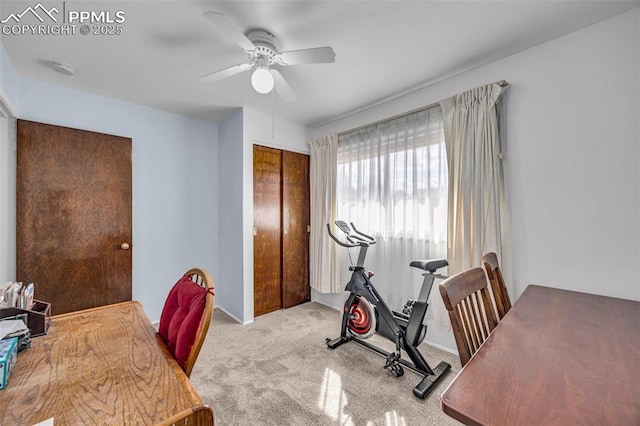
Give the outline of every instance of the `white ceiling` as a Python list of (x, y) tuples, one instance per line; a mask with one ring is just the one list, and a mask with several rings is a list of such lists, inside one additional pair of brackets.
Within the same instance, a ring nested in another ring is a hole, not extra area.
[[(121, 35), (72, 35), (2, 35), (1, 40), (19, 76), (51, 83), (207, 120), (219, 121), (233, 108), (244, 106), (269, 113), (290, 121), (313, 127), (364, 108), (385, 99), (523, 50), (640, 6), (640, 1), (482, 1), (305, 1), (301, 0), (277, 1), (61, 1), (41, 0), (46, 7), (56, 6), (59, 10), (124, 11), (126, 16)], [(208, 85), (199, 81), (198, 77), (245, 61), (246, 54), (202, 17), (205, 11), (222, 12), (244, 31), (261, 27), (279, 37), (282, 51), (331, 45), (336, 53), (336, 63), (291, 66), (280, 70), (299, 97), (296, 101), (287, 104), (276, 96), (256, 94), (251, 88), (249, 71)], [(34, 5), (39, 1), (0, 1), (0, 20)], [(42, 65), (48, 61), (68, 62), (76, 68), (75, 76), (64, 76)]]

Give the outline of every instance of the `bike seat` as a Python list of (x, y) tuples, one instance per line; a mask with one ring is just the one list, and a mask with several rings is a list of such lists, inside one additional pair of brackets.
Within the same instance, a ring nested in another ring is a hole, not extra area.
[(447, 259), (430, 259), (428, 260), (416, 260), (411, 262), (410, 265), (411, 267), (415, 267), (426, 271), (433, 274), (436, 270), (449, 265)]

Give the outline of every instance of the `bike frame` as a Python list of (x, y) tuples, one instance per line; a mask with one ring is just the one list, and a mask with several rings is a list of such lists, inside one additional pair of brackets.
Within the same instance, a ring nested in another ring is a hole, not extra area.
[(437, 374), (430, 367), (418, 350), (407, 342), (405, 336), (405, 332), (397, 323), (392, 312), (383, 300), (371, 282), (363, 267), (358, 266), (354, 268), (350, 281), (345, 285), (345, 290), (349, 291), (349, 295), (344, 305), (344, 314), (342, 319), (341, 330), (341, 338), (347, 339), (373, 350), (386, 357), (392, 354), (375, 346), (348, 333), (349, 309), (357, 296), (365, 297), (374, 307), (379, 316), (379, 323), (378, 327), (385, 327), (388, 329), (379, 332), (387, 338), (394, 336), (394, 342), (396, 346), (396, 351), (399, 355), (401, 348), (405, 351), (414, 364), (411, 364), (401, 359), (398, 360), (405, 366), (417, 372), (424, 374), (432, 375)]

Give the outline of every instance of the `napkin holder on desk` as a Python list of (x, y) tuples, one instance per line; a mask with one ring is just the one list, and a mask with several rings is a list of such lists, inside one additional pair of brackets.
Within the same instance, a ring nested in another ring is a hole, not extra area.
[(34, 304), (31, 310), (24, 309), (13, 307), (4, 307), (0, 308), (0, 320), (6, 318), (27, 314), (27, 319), (25, 322), (31, 333), (31, 337), (34, 337), (46, 334), (51, 321), (51, 305), (50, 303), (37, 300), (34, 300)]
[(15, 337), (12, 338), (0, 340), (0, 390), (4, 389), (7, 385), (10, 374), (16, 362), (17, 356), (17, 343), (18, 339)]

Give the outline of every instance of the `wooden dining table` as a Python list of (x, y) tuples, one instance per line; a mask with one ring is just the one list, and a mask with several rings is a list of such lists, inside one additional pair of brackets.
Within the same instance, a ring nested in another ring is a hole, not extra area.
[(490, 336), (458, 374), (441, 396), (443, 412), (466, 425), (627, 425), (640, 425), (640, 302), (533, 285), (529, 285)]
[(32, 425), (52, 418), (55, 425), (187, 425), (213, 425), (213, 410), (203, 402), (189, 380), (161, 340), (138, 302), (124, 302), (116, 304), (61, 315), (53, 316), (47, 335), (33, 338), (31, 347), (19, 353), (16, 364), (9, 378), (7, 387), (0, 392), (0, 425)]

